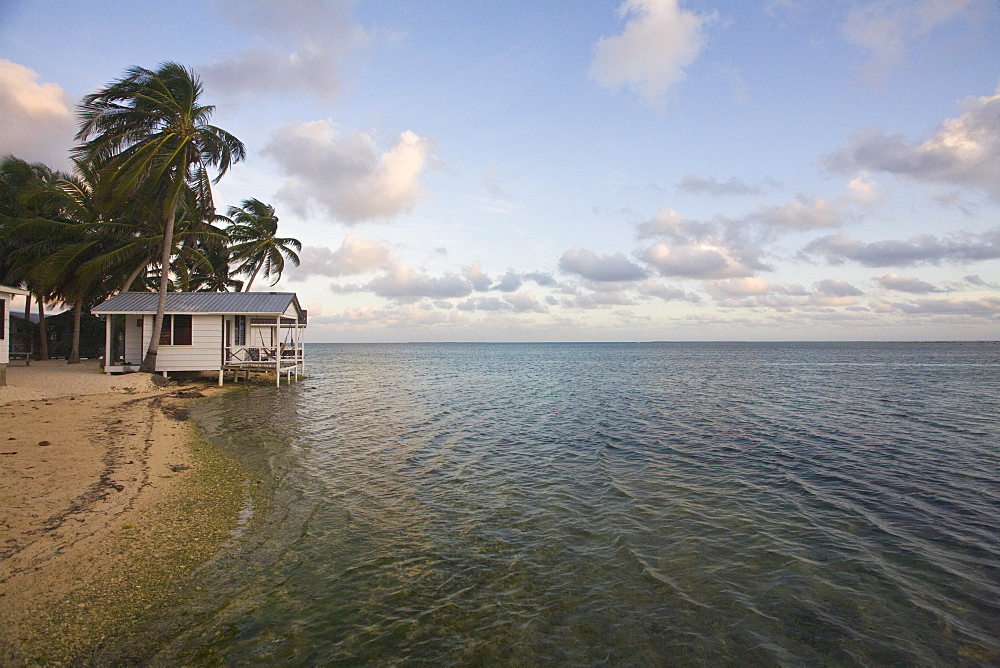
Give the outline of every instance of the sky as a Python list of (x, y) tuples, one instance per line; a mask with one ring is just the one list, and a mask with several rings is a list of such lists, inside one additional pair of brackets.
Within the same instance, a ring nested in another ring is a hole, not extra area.
[(253, 289), (295, 292), (310, 315), (308, 340), (336, 342), (475, 341), (924, 340), (1000, 340), (1000, 6), (993, 0), (539, 0), (508, 2), (432, 0), (174, 0), (167, 5), (126, 0), (0, 0), (0, 152), (68, 170), (79, 99), (123, 76), (127, 68), (176, 61), (195, 70), (204, 84), (203, 102), (217, 107), (211, 121), (242, 139), (249, 154), (214, 187), (219, 210), (255, 197), (276, 207), (280, 234), (302, 241), (301, 266), (288, 265), (276, 286), (258, 278)]

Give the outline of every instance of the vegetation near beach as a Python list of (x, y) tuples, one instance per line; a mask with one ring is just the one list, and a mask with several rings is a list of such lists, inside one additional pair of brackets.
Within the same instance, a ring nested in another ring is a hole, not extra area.
[(299, 240), (277, 236), (278, 218), (273, 207), (252, 197), (228, 209), (228, 217), (217, 213), (211, 189), (247, 152), (241, 140), (209, 122), (216, 107), (202, 103), (202, 85), (195, 72), (171, 61), (154, 70), (135, 67), (101, 90), (86, 96), (79, 106), (78, 144), (72, 151), (73, 173), (65, 173), (9, 155), (0, 158), (0, 283), (17, 285), (31, 291), (24, 313), (27, 320), (33, 298), (39, 313), (41, 359), (47, 358), (44, 306), (55, 304), (74, 309), (74, 331), (69, 363), (79, 362), (80, 319), (84, 311), (122, 290), (158, 291), (159, 299), (151, 339), (140, 370), (154, 371), (167, 291), (248, 291), (259, 274), (276, 284), (287, 260), (298, 266)]
[[(33, 610), (32, 637), (23, 639), (17, 658), (6, 657), (15, 664), (38, 665), (84, 664), (96, 665), (141, 662), (155, 644), (171, 634), (171, 625), (216, 604), (202, 599), (202, 566), (231, 539), (233, 525), (242, 508), (263, 503), (255, 485), (247, 483), (248, 472), (222, 452), (192, 435), (189, 446), (190, 466), (176, 466), (170, 475), (182, 478), (170, 499), (136, 513), (130, 521), (102, 539), (98, 552), (104, 556), (93, 561), (86, 580), (77, 584), (59, 605), (42, 605)], [(179, 614), (165, 617), (161, 611), (167, 606)]]

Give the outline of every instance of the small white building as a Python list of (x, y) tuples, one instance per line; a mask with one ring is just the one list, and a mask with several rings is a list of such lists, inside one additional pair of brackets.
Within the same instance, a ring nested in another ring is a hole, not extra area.
[(10, 322), (11, 304), (15, 296), (24, 296), (29, 295), (27, 291), (4, 285), (0, 285), (0, 386), (6, 386), (6, 369), (10, 360), (9, 351), (11, 334), (10, 329)]
[[(290, 380), (304, 372), (304, 333), (308, 318), (294, 293), (257, 292), (241, 293), (171, 292), (166, 295), (165, 318), (161, 334), (155, 370), (165, 376), (170, 372), (189, 371), (218, 371), (221, 386), (226, 370), (235, 373), (257, 371), (274, 372), (279, 386), (282, 373)], [(105, 372), (124, 373), (137, 370), (149, 345), (159, 294), (146, 292), (125, 292), (112, 297), (90, 311), (94, 314), (106, 316)]]

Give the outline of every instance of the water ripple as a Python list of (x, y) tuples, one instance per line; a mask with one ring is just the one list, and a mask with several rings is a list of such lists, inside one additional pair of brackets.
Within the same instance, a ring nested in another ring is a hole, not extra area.
[[(295, 387), (231, 393), (195, 411), (209, 436), (281, 477), (275, 520), (255, 539), (268, 558), (249, 547), (243, 559), (268, 566), (251, 570), (221, 608), (162, 650), (163, 661), (216, 662), (519, 664), (938, 664), (991, 665), (1000, 662), (1000, 346), (992, 344), (665, 344), (661, 345), (496, 345), (312, 346), (309, 380)], [(260, 414), (295, 417), (260, 425)]]

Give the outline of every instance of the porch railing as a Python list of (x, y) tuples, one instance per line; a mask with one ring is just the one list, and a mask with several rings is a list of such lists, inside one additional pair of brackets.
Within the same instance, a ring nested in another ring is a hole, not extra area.
[(225, 364), (250, 364), (275, 365), (280, 357), (281, 364), (296, 364), (304, 361), (304, 348), (303, 344), (293, 345), (287, 345), (283, 344), (279, 346), (230, 346), (225, 349)]

